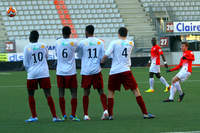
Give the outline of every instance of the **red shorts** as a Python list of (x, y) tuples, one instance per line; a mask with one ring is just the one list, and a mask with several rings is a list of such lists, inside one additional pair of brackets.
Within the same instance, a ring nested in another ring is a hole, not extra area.
[(46, 78), (32, 79), (29, 80), (28, 78), (27, 83), (27, 88), (31, 90), (35, 90), (38, 89), (38, 83), (40, 87), (40, 88), (45, 89), (50, 89), (51, 88), (51, 84), (50, 79), (49, 77)]
[(93, 88), (96, 89), (103, 89), (104, 87), (103, 82), (103, 78), (101, 72), (100, 73), (92, 75), (82, 75), (82, 81), (81, 85), (82, 83), (82, 88), (88, 89), (92, 87), (90, 86), (93, 85)]
[(77, 86), (78, 83), (77, 82), (76, 73), (75, 75), (67, 76), (63, 76), (57, 75), (57, 84), (58, 88), (77, 88), (78, 84)]
[(117, 90), (120, 91), (121, 85), (122, 83), (125, 89), (126, 90), (130, 90), (128, 89), (134, 90), (138, 88), (138, 86), (134, 77), (131, 71), (125, 71), (127, 72), (117, 73), (119, 74), (114, 74), (109, 76), (108, 87), (109, 90), (113, 91)]

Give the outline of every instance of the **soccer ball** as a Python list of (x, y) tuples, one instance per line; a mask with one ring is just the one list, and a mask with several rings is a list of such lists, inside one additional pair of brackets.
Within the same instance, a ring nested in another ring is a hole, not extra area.
[(13, 17), (16, 16), (16, 12), (17, 12), (15, 8), (11, 6), (7, 9), (7, 14), (9, 17)]

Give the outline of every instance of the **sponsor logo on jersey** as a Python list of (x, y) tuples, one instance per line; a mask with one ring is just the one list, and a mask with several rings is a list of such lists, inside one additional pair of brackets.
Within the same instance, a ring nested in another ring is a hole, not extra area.
[(45, 48), (45, 46), (43, 45), (41, 45), (41, 48)]
[(74, 46), (74, 42), (70, 42), (70, 45), (73, 46)]
[(96, 43), (99, 45), (102, 43), (99, 41)]

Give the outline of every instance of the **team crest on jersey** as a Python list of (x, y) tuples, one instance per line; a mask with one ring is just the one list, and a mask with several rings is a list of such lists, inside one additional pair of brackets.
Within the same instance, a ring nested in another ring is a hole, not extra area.
[(35, 50), (39, 50), (39, 46), (35, 46), (31, 49)]
[(97, 43), (89, 42), (90, 47), (91, 46), (95, 46), (96, 44)]
[(43, 45), (41, 45), (41, 48), (45, 48), (45, 46)]
[(124, 46), (129, 44), (126, 42), (122, 42), (121, 45), (125, 45)]
[(74, 46), (74, 42), (70, 42), (70, 45), (73, 46)]
[(96, 43), (99, 45), (102, 43), (99, 41)]
[(129, 44), (133, 46), (134, 45), (132, 41), (130, 41)]

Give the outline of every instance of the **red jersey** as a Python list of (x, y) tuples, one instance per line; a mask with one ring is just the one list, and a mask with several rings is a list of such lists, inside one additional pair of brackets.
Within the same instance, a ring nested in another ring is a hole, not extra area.
[(151, 48), (151, 62), (157, 64), (155, 65), (160, 65), (160, 55), (164, 54), (163, 53), (163, 52), (159, 45), (156, 44), (156, 45)]
[[(181, 58), (179, 65), (174, 68), (170, 69), (170, 71), (174, 71), (180, 69), (182, 66), (182, 69), (188, 70), (187, 71), (192, 73), (192, 61), (196, 60), (195, 59), (193, 52), (189, 50), (188, 50), (184, 52), (182, 57)], [(183, 59), (184, 56), (186, 59)]]

